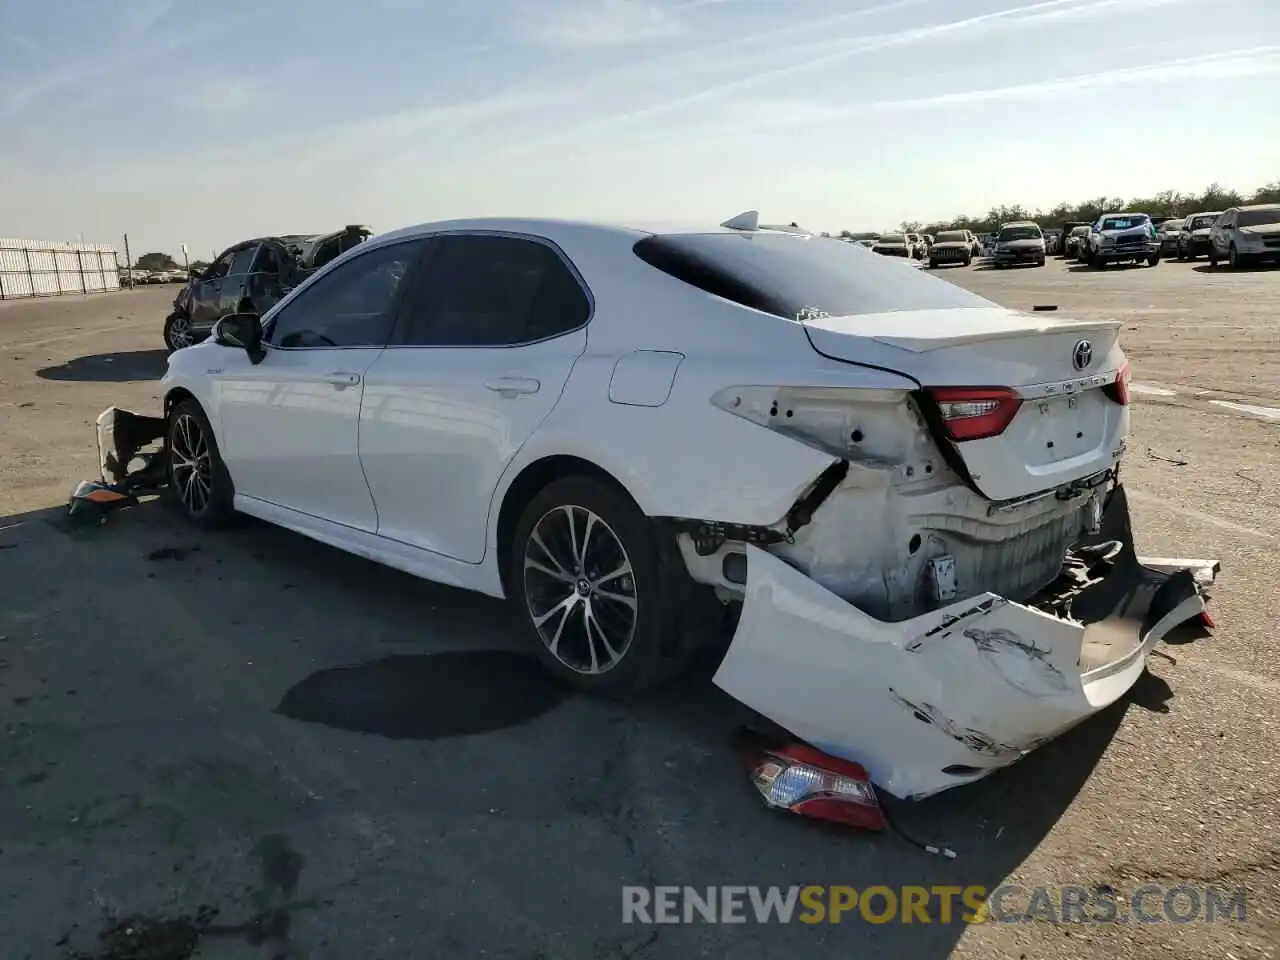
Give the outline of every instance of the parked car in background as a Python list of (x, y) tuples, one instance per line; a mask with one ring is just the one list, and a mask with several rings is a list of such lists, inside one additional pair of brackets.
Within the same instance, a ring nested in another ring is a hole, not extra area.
[(1019, 264), (1032, 264), (1036, 266), (1044, 266), (1046, 261), (1046, 249), (1043, 233), (1038, 224), (1030, 221), (1022, 221), (1003, 224), (996, 238), (994, 257), (996, 268), (1002, 268)]
[(203, 272), (192, 271), (187, 284), (174, 300), (172, 309), (163, 326), (163, 338), (167, 347), (174, 351), (205, 339), (220, 316), (232, 313), (264, 313), (313, 272), (372, 236), (372, 230), (363, 226), (350, 226), (341, 231), (320, 235), (292, 235), (259, 238), (239, 243), (225, 251)]
[(880, 255), (907, 258), (914, 258), (913, 247), (908, 234), (896, 233), (882, 234), (872, 246), (872, 251)]
[(875, 239), (861, 239), (854, 242), (859, 245), (869, 249), (874, 247), (878, 241)]
[(1280, 204), (1264, 204), (1229, 208), (1219, 217), (1211, 228), (1209, 258), (1211, 265), (1216, 265), (1219, 260), (1225, 260), (1233, 270), (1264, 260), (1275, 261), (1280, 258)]
[(1193, 260), (1202, 255), (1207, 255), (1211, 249), (1210, 238), (1211, 228), (1221, 215), (1221, 211), (1196, 212), (1185, 219), (1178, 238), (1177, 254), (1178, 260)]
[(1157, 225), (1157, 232), (1159, 244), (1159, 251), (1162, 257), (1176, 255), (1182, 229), (1186, 221), (1182, 218), (1171, 218)]
[(1083, 234), (1087, 235), (1091, 226), (1091, 222), (1081, 221), (1067, 221), (1060, 225), (1060, 232), (1063, 239), (1058, 255), (1069, 259), (1075, 257), (1078, 253), (1079, 244), (1072, 242), (1071, 237), (1079, 238), (1082, 234), (1079, 228), (1084, 228)]
[(1075, 225), (1067, 235), (1064, 241), (1063, 255), (1068, 259), (1078, 260), (1082, 261), (1087, 250), (1087, 243), (1091, 228), (1089, 224)]
[(1172, 577), (1134, 558), (1126, 496), (1118, 480), (1130, 419), (1128, 366), (1115, 320), (1068, 321), (1004, 308), (952, 284), (823, 238), (759, 229), (755, 215), (741, 215), (716, 228), (653, 231), (568, 221), (492, 219), (425, 224), (378, 237), (320, 271), (266, 313), (224, 316), (213, 340), (173, 354), (161, 386), (172, 499), (192, 525), (217, 528), (241, 512), (409, 574), (510, 601), (528, 650), (558, 679), (590, 693), (623, 697), (674, 675), (701, 646), (733, 629), (713, 682), (733, 697), (824, 751), (861, 764), (889, 794), (918, 798), (984, 777), (1120, 699), (1142, 674), (1148, 653), (1169, 629), (1204, 612), (1199, 565)]
[(1156, 231), (1148, 213), (1109, 213), (1099, 218), (1092, 228), (1087, 240), (1086, 254), (1082, 259), (1098, 269), (1110, 263), (1133, 262), (1156, 266), (1160, 260), (1159, 244)]
[(973, 260), (972, 244), (965, 231), (945, 231), (938, 234), (929, 252), (929, 264), (932, 269), (943, 265), (958, 265), (969, 266)]

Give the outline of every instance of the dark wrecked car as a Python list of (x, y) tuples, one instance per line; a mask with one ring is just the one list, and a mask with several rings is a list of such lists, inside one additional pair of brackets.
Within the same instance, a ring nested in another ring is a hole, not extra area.
[(189, 280), (177, 297), (163, 327), (163, 339), (171, 352), (206, 339), (218, 319), (227, 314), (241, 312), (261, 315), (316, 270), (372, 236), (371, 228), (353, 224), (333, 233), (317, 235), (290, 235), (258, 238), (238, 243), (225, 251), (204, 271), (192, 271)]

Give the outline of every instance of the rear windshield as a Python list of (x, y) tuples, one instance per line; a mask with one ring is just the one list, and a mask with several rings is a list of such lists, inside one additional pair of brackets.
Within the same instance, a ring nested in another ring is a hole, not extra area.
[(938, 243), (953, 242), (966, 242), (965, 234), (961, 231), (946, 231), (938, 234), (936, 239)]
[(1272, 208), (1249, 210), (1241, 210), (1237, 216), (1237, 227), (1252, 227), (1280, 223), (1280, 206)]
[(832, 239), (753, 233), (731, 234), (653, 235), (636, 243), (635, 253), (649, 265), (696, 288), (744, 306), (792, 320), (820, 315), (841, 316), (912, 310), (989, 307), (993, 304), (949, 282), (870, 253), (861, 248)]
[(1114, 216), (1104, 218), (1100, 230), (1124, 230), (1147, 225), (1150, 219), (1146, 214), (1127, 216)]
[(885, 235), (882, 235), (878, 242), (884, 244), (904, 244), (906, 240), (905, 236), (900, 234), (889, 234)]
[(1211, 213), (1193, 217), (1187, 222), (1186, 230), (1192, 230), (1205, 229), (1211, 227), (1221, 214)]
[(1163, 232), (1172, 232), (1181, 230), (1185, 222), (1184, 220), (1178, 219), (1167, 221), (1160, 225), (1159, 229)]
[(1040, 229), (1034, 226), (1019, 226), (1003, 228), (1000, 232), (998, 239), (1001, 241), (1012, 241), (1034, 239), (1040, 239), (1042, 235)]

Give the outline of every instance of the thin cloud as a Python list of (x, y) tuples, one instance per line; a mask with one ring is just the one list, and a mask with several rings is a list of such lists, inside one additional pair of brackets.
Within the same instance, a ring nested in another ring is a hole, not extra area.
[[(523, 155), (588, 134), (664, 114), (695, 104), (719, 99), (728, 94), (800, 72), (827, 66), (859, 54), (965, 35), (981, 34), (1006, 25), (1015, 25), (1020, 29), (1064, 16), (1087, 17), (1112, 12), (1121, 1), (1127, 11), (1188, 2), (1192, 0), (1039, 0), (1019, 7), (872, 36), (813, 42), (767, 51), (771, 61), (785, 61), (780, 66), (764, 67), (763, 55), (757, 51), (747, 72), (731, 80), (696, 89), (688, 93), (633, 110), (596, 119), (514, 148), (508, 155)], [(594, 78), (593, 86), (598, 85), (603, 78)], [(815, 48), (827, 52), (816, 53)], [(744, 41), (733, 44), (740, 47)]]
[(671, 38), (683, 33), (683, 25), (671, 12), (669, 8), (642, 0), (589, 0), (569, 6), (555, 6), (544, 4), (527, 7), (518, 38), (554, 48), (572, 50), (611, 47)]
[(781, 100), (740, 103), (729, 111), (720, 133), (729, 134), (777, 127), (819, 125), (865, 115), (952, 107), (994, 102), (1058, 100), (1124, 85), (1165, 83), (1193, 79), (1222, 79), (1280, 74), (1280, 45), (1269, 45), (1202, 56), (1154, 62), (1126, 68), (1063, 77), (1037, 82), (843, 106)]

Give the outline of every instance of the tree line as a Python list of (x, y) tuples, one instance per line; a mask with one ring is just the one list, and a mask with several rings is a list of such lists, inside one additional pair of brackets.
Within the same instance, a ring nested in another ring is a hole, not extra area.
[[(1247, 195), (1214, 182), (1201, 193), (1185, 193), (1166, 189), (1149, 197), (1130, 198), (1100, 196), (1075, 204), (1063, 202), (1048, 210), (1039, 209), (1031, 210), (1020, 205), (993, 207), (982, 216), (962, 215), (949, 220), (930, 223), (904, 221), (897, 226), (900, 231), (936, 234), (943, 231), (967, 229), (976, 233), (993, 232), (1003, 223), (1022, 220), (1034, 221), (1049, 229), (1070, 221), (1092, 222), (1107, 212), (1143, 212), (1154, 216), (1177, 217), (1203, 211), (1221, 211), (1230, 207), (1248, 204), (1280, 203), (1280, 180), (1275, 180)], [(854, 235), (845, 229), (840, 235), (845, 238)]]

